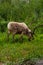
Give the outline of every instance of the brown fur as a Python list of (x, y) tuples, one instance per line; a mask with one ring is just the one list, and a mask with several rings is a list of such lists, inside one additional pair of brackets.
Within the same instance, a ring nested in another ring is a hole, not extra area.
[(13, 22), (9, 22), (7, 26), (8, 30), (8, 36), (9, 38), (9, 34), (12, 33), (13, 34), (13, 38), (14, 40), (14, 35), (17, 34), (21, 34), (22, 37), (23, 34), (28, 36), (28, 38), (31, 38), (32, 37), (31, 32), (31, 30), (27, 27), (28, 26), (24, 23)]

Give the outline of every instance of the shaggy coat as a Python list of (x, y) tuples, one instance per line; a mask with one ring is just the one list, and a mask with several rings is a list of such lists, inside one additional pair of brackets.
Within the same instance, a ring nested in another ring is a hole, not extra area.
[(8, 37), (11, 32), (13, 34), (13, 38), (14, 40), (14, 35), (17, 34), (21, 34), (21, 38), (23, 35), (23, 34), (28, 36), (29, 39), (31, 39), (32, 35), (31, 36), (31, 31), (28, 27), (24, 22), (20, 23), (16, 22), (9, 22), (7, 26), (8, 32)]

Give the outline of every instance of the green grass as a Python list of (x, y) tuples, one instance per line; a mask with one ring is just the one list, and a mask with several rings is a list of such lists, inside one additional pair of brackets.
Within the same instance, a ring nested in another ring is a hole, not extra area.
[(35, 38), (35, 39), (31, 41), (28, 41), (27, 37), (25, 37), (24, 35), (23, 40), (22, 42), (20, 39), (17, 38), (20, 36), (16, 35), (15, 38), (16, 41), (14, 42), (12, 42), (12, 36), (9, 37), (11, 37), (9, 41), (6, 41), (6, 33), (0, 33), (0, 61), (5, 62), (9, 61), (10, 62), (11, 61), (16, 63), (20, 61), (20, 62), (25, 59), (30, 59), (39, 58), (43, 58), (43, 34), (36, 35), (38, 36), (36, 37)]

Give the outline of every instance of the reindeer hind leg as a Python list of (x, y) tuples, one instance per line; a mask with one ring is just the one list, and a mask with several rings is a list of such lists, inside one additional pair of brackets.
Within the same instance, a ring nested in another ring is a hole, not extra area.
[(10, 30), (9, 32), (8, 30), (7, 35), (7, 41), (9, 41)]

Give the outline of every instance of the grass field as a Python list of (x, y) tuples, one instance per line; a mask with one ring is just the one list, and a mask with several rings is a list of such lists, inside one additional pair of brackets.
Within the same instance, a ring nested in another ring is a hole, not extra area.
[(6, 41), (6, 33), (0, 33), (0, 61), (3, 62), (7, 62), (7, 61), (11, 62), (9, 61), (17, 63), (18, 62), (22, 62), (22, 60), (27, 59), (32, 59), (36, 58), (39, 59), (43, 58), (43, 34), (38, 34), (35, 38), (34, 40), (30, 41), (28, 41), (27, 37), (25, 37), (24, 35), (23, 40), (22, 42), (20, 39), (17, 38), (20, 36), (16, 35), (15, 38), (15, 42), (12, 42), (12, 36), (10, 36), (10, 40), (8, 41)]

